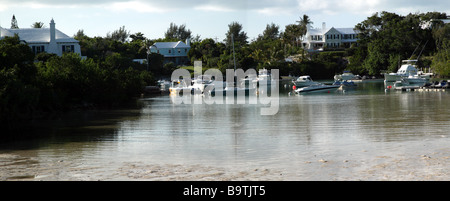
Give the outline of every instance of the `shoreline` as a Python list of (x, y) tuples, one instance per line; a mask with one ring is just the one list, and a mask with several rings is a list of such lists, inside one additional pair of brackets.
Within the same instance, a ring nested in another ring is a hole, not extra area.
[(110, 162), (110, 166), (91, 164), (72, 160), (52, 160), (40, 161), (34, 157), (26, 157), (27, 151), (20, 153), (0, 153), (0, 181), (7, 181), (446, 181), (450, 179), (450, 148), (442, 148), (431, 153), (419, 155), (405, 155), (389, 156), (381, 155), (370, 158), (351, 158), (343, 160), (330, 158), (318, 158), (314, 160), (296, 161), (303, 167), (294, 170), (283, 167), (252, 167), (238, 168), (229, 166), (193, 164), (152, 164), (144, 162)]

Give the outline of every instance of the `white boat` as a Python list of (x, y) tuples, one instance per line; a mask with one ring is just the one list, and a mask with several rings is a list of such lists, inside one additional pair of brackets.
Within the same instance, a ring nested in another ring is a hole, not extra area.
[(264, 68), (262, 70), (261, 68), (258, 72), (258, 80), (270, 80), (271, 76), (268, 70)]
[(299, 94), (310, 93), (330, 93), (337, 90), (340, 86), (341, 85), (331, 85), (319, 84), (315, 84), (317, 85), (313, 85), (305, 87), (300, 88), (295, 90), (295, 93)]
[(338, 80), (334, 82), (333, 85), (335, 85), (345, 87), (355, 87), (357, 86), (354, 82), (350, 80), (347, 80), (341, 81)]
[(271, 84), (270, 80), (271, 82), (271, 76), (268, 70), (264, 68), (258, 71), (258, 81), (259, 85), (269, 85)]
[(200, 94), (202, 93), (200, 89), (192, 86), (193, 85), (188, 86), (184, 80), (176, 80), (172, 81), (172, 83), (170, 89), (169, 87), (170, 95), (179, 95), (184, 93), (184, 91), (187, 91), (191, 93), (189, 94)]
[(337, 81), (353, 80), (360, 79), (360, 77), (351, 73), (351, 72), (346, 71), (345, 73), (344, 71), (344, 73), (340, 75), (336, 75), (334, 76), (334, 80)]
[(193, 87), (196, 91), (197, 90), (201, 91), (201, 93), (204, 93), (205, 88), (209, 85), (213, 83), (212, 76), (208, 75), (200, 75), (192, 81), (192, 89)]
[(239, 87), (246, 87), (253, 88), (257, 88), (259, 80), (257, 75), (253, 74), (248, 75), (245, 79), (241, 80), (241, 86)]
[(161, 92), (168, 92), (171, 86), (171, 82), (167, 80), (158, 80), (157, 82)]
[(416, 76), (410, 76), (402, 78), (398, 81), (395, 81), (392, 87), (391, 88), (398, 90), (408, 90), (417, 89), (426, 85), (427, 81), (427, 79), (419, 77), (420, 76), (414, 75)]
[(416, 75), (418, 74), (418, 71), (416, 67), (416, 64), (418, 60), (403, 60), (402, 63), (403, 63), (400, 68), (396, 73), (386, 73), (384, 74), (385, 80), (385, 82), (392, 82), (399, 81), (403, 78)]
[(249, 88), (231, 87), (226, 87), (223, 89), (218, 89), (214, 88), (213, 90), (209, 91), (208, 90), (208, 95), (213, 96), (214, 96), (217, 94), (223, 93), (221, 94), (224, 96), (226, 96), (228, 93), (232, 93), (229, 91), (233, 91), (233, 95), (236, 97), (238, 95), (242, 93), (246, 96), (248, 96), (253, 93), (254, 95), (256, 92), (256, 88)]
[(404, 78), (402, 78), (402, 82), (403, 81), (411, 85), (415, 85), (422, 86), (426, 84), (427, 80), (426, 78), (423, 78), (417, 75), (411, 76), (413, 75), (409, 76)]
[(308, 86), (320, 84), (319, 82), (314, 82), (309, 75), (304, 75), (306, 76), (301, 76), (294, 81), (293, 82), (296, 88), (300, 88)]

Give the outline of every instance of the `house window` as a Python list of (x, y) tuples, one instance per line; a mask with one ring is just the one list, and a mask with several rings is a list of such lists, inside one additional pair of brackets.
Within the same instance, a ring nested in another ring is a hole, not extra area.
[(187, 53), (187, 49), (185, 49), (185, 53)]
[(181, 53), (181, 49), (178, 49), (178, 53), (180, 54)]
[(74, 45), (63, 45), (62, 47), (62, 51), (63, 53), (74, 52)]
[(32, 51), (36, 54), (43, 52), (45, 52), (45, 46), (32, 46)]
[(168, 50), (168, 53), (171, 54), (171, 50)]

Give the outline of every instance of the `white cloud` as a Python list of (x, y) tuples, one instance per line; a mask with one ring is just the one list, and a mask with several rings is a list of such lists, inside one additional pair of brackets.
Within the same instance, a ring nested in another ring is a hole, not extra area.
[(370, 15), (376, 12), (384, 11), (395, 12), (402, 14), (409, 11), (413, 13), (418, 11), (423, 12), (435, 11), (442, 12), (448, 12), (450, 9), (450, 1), (434, 0), (422, 1), (424, 0), (342, 0), (338, 1), (332, 0), (238, 0), (172, 0), (97, 0), (79, 0), (75, 1), (71, 0), (42, 0), (38, 1), (32, 0), (0, 0), (0, 10), (4, 11), (14, 7), (18, 7), (35, 9), (46, 8), (77, 8), (94, 7), (105, 8), (114, 11), (126, 11), (149, 12), (157, 13), (174, 11), (183, 9), (186, 10), (197, 10), (211, 12), (253, 11), (270, 16), (274, 15), (293, 14), (301, 15), (305, 13), (311, 13), (331, 15), (346, 13), (347, 14)]
[(210, 5), (200, 5), (193, 8), (196, 10), (206, 11), (217, 12), (231, 12), (236, 11), (230, 8), (220, 6)]
[(135, 11), (143, 13), (149, 13), (147, 12), (154, 13), (161, 13), (168, 12), (172, 9), (156, 7), (151, 4), (140, 1), (130, 1), (126, 2), (116, 2), (106, 5), (105, 8), (109, 10), (121, 12), (130, 11)]

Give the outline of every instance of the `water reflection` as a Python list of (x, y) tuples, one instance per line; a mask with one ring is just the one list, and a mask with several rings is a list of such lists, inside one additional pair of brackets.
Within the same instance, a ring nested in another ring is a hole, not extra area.
[[(442, 103), (442, 96), (448, 98), (448, 94), (384, 93), (378, 82), (374, 84), (361, 84), (357, 90), (349, 94), (342, 94), (303, 96), (280, 96), (280, 111), (275, 116), (260, 116), (259, 111), (261, 105), (237, 105), (217, 104), (167, 105), (167, 100), (154, 101), (148, 104), (143, 111), (142, 118), (138, 121), (143, 121), (154, 129), (146, 130), (147, 134), (161, 140), (159, 146), (166, 150), (160, 160), (170, 160), (167, 156), (176, 161), (197, 161), (219, 163), (226, 161), (244, 162), (265, 160), (270, 161), (278, 161), (289, 158), (285, 155), (300, 155), (305, 152), (325, 152), (330, 153), (338, 149), (345, 149), (349, 146), (355, 145), (359, 148), (374, 142), (388, 142), (418, 140), (432, 133), (443, 135), (442, 130), (448, 129), (448, 105)], [(363, 92), (357, 92), (363, 88)]]
[[(50, 137), (35, 141), (33, 146), (28, 148), (37, 150), (33, 157), (37, 156), (45, 160), (79, 160), (89, 164), (109, 165), (113, 162), (141, 161), (150, 163), (179, 164), (201, 164), (205, 165), (243, 167), (250, 165), (261, 166), (276, 166), (289, 169), (316, 156), (325, 155), (338, 158), (370, 149), (380, 151), (394, 149), (399, 146), (425, 140), (448, 141), (450, 107), (448, 103), (450, 94), (438, 92), (425, 93), (415, 92), (384, 92), (382, 83), (360, 83), (355, 90), (343, 93), (289, 96), (289, 86), (280, 91), (280, 103), (279, 112), (272, 116), (260, 116), (260, 109), (267, 106), (259, 104), (172, 104), (170, 95), (156, 96), (141, 100), (139, 109), (96, 112), (76, 114), (70, 118), (51, 122), (60, 125), (44, 131), (51, 132)], [(16, 143), (8, 145), (8, 149), (19, 148)]]

